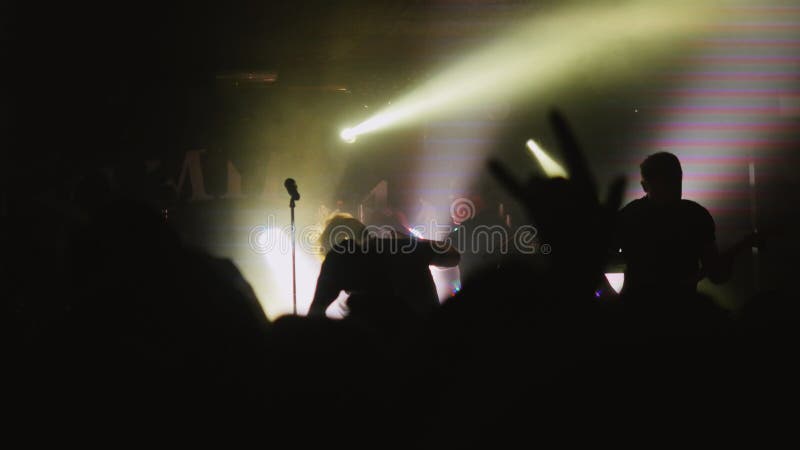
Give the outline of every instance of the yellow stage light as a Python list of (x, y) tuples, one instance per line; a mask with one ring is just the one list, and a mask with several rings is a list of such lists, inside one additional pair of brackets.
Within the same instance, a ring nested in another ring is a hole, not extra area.
[(340, 134), (341, 139), (348, 143), (354, 143), (356, 140), (357, 133), (351, 128), (345, 128)]
[(617, 81), (621, 78), (639, 76), (635, 67), (651, 68), (653, 62), (666, 53), (673, 52), (677, 45), (708, 29), (707, 25), (720, 16), (713, 8), (723, 0), (674, 0), (670, 1), (628, 0), (616, 2), (589, 1), (558, 8), (511, 26), (508, 33), (452, 65), (376, 114), (342, 133), (342, 138), (351, 142), (357, 136), (386, 128), (435, 119), (501, 99), (505, 101), (526, 101), (532, 96), (549, 92), (558, 85), (569, 81), (569, 77), (582, 76), (592, 72), (594, 80)]
[(568, 175), (565, 169), (552, 158), (533, 140), (529, 139), (526, 144), (547, 176), (551, 178), (557, 177), (568, 178)]

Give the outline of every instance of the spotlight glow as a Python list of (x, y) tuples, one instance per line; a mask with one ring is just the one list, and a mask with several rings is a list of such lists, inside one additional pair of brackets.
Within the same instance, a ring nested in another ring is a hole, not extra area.
[[(258, 239), (266, 238), (268, 242), (273, 243), (273, 247), (263, 255), (263, 259), (266, 264), (272, 279), (266, 296), (263, 300), (270, 317), (276, 317), (286, 314), (292, 314), (292, 271), (290, 246), (291, 238), (288, 230), (270, 226)], [(311, 255), (298, 248), (296, 254), (298, 313), (305, 314), (312, 300), (321, 263)]]
[(624, 273), (605, 273), (605, 276), (609, 284), (616, 293), (619, 294), (623, 288), (624, 282)]
[(354, 143), (356, 140), (357, 133), (356, 135), (355, 131), (351, 128), (345, 128), (340, 134), (341, 139), (348, 143)]
[(528, 148), (532, 153), (543, 170), (548, 177), (553, 178), (559, 177), (568, 178), (568, 175), (565, 169), (553, 159), (533, 140), (529, 139), (526, 144)]
[(410, 234), (418, 239), (424, 239), (424, 237), (422, 233), (418, 230), (414, 228), (408, 228), (408, 230)]
[(630, 69), (638, 62), (645, 68), (656, 58), (673, 49), (677, 43), (691, 39), (695, 33), (704, 31), (706, 25), (718, 16), (711, 8), (722, 0), (674, 0), (666, 3), (646, 0), (630, 0), (622, 2), (586, 2), (541, 13), (512, 27), (510, 32), (443, 71), (407, 95), (361, 123), (343, 132), (349, 138), (390, 127), (438, 118), (498, 99), (525, 101), (532, 95), (547, 93), (559, 84), (569, 82), (568, 78), (592, 73), (594, 78), (613, 79), (639, 75)]

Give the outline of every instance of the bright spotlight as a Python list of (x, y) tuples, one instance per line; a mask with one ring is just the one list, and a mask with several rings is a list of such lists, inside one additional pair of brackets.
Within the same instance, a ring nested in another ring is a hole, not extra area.
[(341, 139), (348, 143), (354, 143), (356, 140), (357, 133), (351, 128), (345, 128), (340, 134)]
[(725, 3), (720, 0), (675, 0), (668, 2), (655, 2), (651, 0), (628, 0), (615, 2), (582, 2), (537, 15), (530, 20), (521, 21), (496, 40), (468, 55), (357, 125), (343, 132), (342, 138), (349, 141), (357, 136), (391, 127), (402, 126), (439, 118), (500, 99), (526, 100), (529, 96), (548, 93), (555, 87), (562, 85), (572, 76), (593, 73), (597, 79), (614, 80), (640, 75), (631, 69), (638, 60), (642, 67), (652, 67), (652, 55), (666, 54), (680, 42), (693, 38), (695, 33), (704, 32), (717, 15), (714, 6)]
[(409, 233), (413, 236), (418, 239), (424, 239), (424, 237), (422, 233), (418, 230), (414, 228), (408, 228)]
[(624, 273), (605, 273), (605, 276), (609, 284), (618, 295), (621, 291), (624, 284)]
[[(257, 242), (266, 242), (263, 259), (272, 278), (269, 288), (265, 294), (266, 309), (268, 314), (271, 318), (292, 313), (292, 260), (290, 246), (291, 239), (288, 229), (273, 226), (268, 228), (256, 238)], [(296, 256), (297, 294), (298, 312), (304, 313), (312, 301), (320, 268), (320, 263), (316, 258), (299, 247)]]
[(565, 169), (553, 159), (533, 140), (529, 139), (526, 144), (528, 148), (532, 153), (548, 177), (553, 178), (557, 177), (568, 178), (568, 175)]

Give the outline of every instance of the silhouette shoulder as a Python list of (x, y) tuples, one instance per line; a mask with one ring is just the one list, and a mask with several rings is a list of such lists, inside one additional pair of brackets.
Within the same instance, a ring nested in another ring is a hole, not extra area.
[(686, 213), (701, 220), (708, 221), (714, 221), (709, 211), (704, 207), (698, 203), (691, 200), (681, 199), (682, 207)]
[(634, 200), (633, 200), (623, 207), (618, 213), (625, 216), (635, 215), (639, 213), (647, 206), (647, 202), (646, 198), (639, 198)]
[(707, 209), (698, 203), (694, 201), (686, 199), (682, 199), (681, 202), (684, 208), (687, 208), (688, 210), (710, 216), (710, 214)]
[(708, 238), (713, 240), (715, 232), (715, 223), (713, 217), (707, 209), (698, 203), (691, 200), (683, 199), (681, 201), (681, 205), (684, 211), (685, 217), (693, 221), (701, 232)]

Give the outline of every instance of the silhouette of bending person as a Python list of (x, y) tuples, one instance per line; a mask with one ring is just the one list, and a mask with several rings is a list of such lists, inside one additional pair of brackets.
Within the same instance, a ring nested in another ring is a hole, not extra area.
[(448, 244), (404, 236), (384, 238), (369, 234), (364, 224), (349, 215), (339, 214), (329, 219), (320, 238), (320, 244), (326, 254), (317, 283), (315, 294), (308, 315), (323, 315), (330, 304), (345, 290), (349, 293), (348, 306), (362, 302), (387, 302), (394, 301), (420, 318), (428, 317), (439, 305), (436, 288), (428, 266), (451, 267), (456, 266), (461, 258), (458, 251)]
[(685, 296), (695, 294), (697, 283), (706, 275), (714, 283), (726, 282), (730, 275), (730, 265), (719, 253), (715, 238), (715, 223), (707, 209), (692, 200), (682, 199), (682, 168), (678, 159), (673, 153), (661, 152), (649, 156), (640, 165), (642, 179), (641, 183), (646, 195), (629, 203), (619, 213), (615, 249), (620, 249), (626, 265), (625, 278), (622, 294), (626, 296)]

